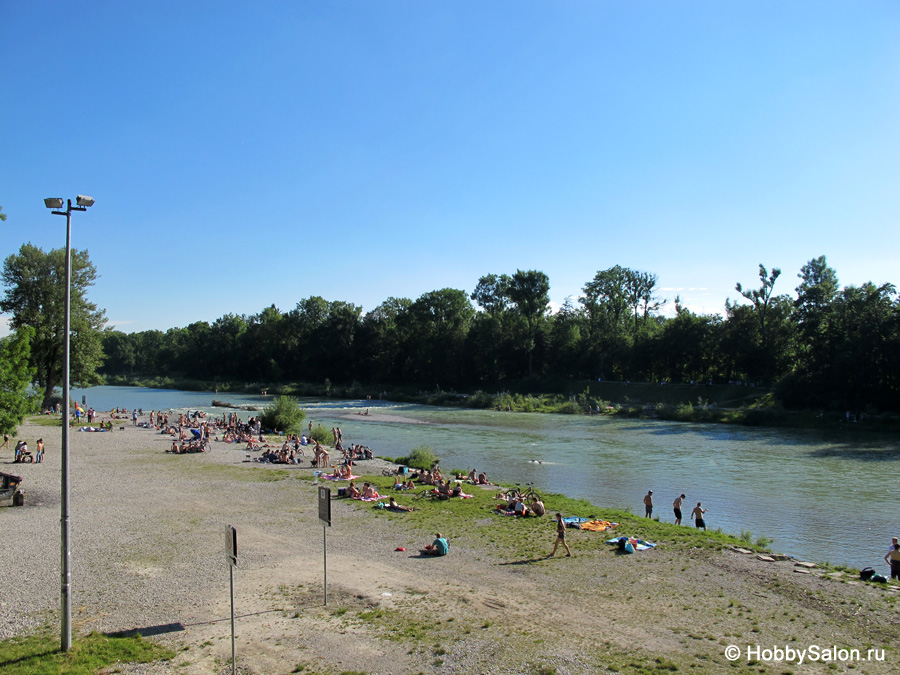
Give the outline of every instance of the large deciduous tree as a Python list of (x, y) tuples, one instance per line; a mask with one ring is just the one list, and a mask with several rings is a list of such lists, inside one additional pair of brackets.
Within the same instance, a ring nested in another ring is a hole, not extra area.
[(534, 376), (533, 358), (539, 331), (546, 319), (549, 303), (549, 293), (550, 285), (548, 276), (542, 272), (534, 270), (518, 270), (511, 278), (507, 290), (507, 294), (516, 307), (518, 314), (525, 320), (526, 330), (524, 344), (528, 357), (528, 377)]
[(0, 433), (14, 433), (18, 425), (32, 409), (32, 403), (28, 393), (28, 388), (33, 379), (34, 369), (29, 365), (30, 351), (30, 342), (35, 332), (29, 327), (22, 327), (11, 335), (0, 340)]
[[(31, 342), (31, 364), (35, 370), (35, 383), (43, 392), (43, 404), (49, 406), (55, 387), (62, 382), (62, 370), (64, 358), (65, 285), (66, 249), (55, 249), (47, 252), (29, 243), (22, 246), (18, 254), (9, 255), (4, 262), (2, 276), (5, 292), (0, 301), (0, 311), (13, 314), (9, 325), (15, 330), (27, 326), (34, 328), (34, 336)], [(102, 331), (106, 323), (105, 312), (87, 300), (87, 290), (97, 279), (97, 272), (86, 251), (71, 250), (71, 348), (70, 375), (71, 383), (77, 386), (90, 386), (101, 382), (97, 370), (103, 363)]]
[(447, 288), (422, 294), (398, 319), (406, 340), (404, 345), (406, 358), (404, 371), (405, 380), (422, 383), (433, 383), (437, 386), (442, 382), (452, 385), (465, 381), (469, 374), (460, 367), (464, 360), (464, 346), (475, 312), (466, 293), (456, 289)]

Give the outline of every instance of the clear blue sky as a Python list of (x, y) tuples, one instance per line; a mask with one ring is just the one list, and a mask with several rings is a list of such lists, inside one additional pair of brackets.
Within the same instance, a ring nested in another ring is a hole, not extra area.
[(101, 276), (90, 296), (120, 330), (165, 329), (232, 313), (255, 313), (273, 303), (285, 312), (310, 295), (356, 303), (368, 311), (390, 296), (413, 298), (449, 286), (471, 292), (481, 275), (536, 268), (549, 275), (553, 303), (578, 294), (597, 271), (617, 264), (654, 272), (669, 306), (677, 293), (695, 312), (720, 313), (736, 282), (756, 286), (758, 263), (784, 270), (775, 292), (793, 294), (801, 264), (824, 253), (844, 284), (900, 282), (900, 4), (894, 0), (514, 1), (331, 0), (238, 2), (32, 2), (0, 0), (0, 203), (9, 219), (0, 226), (0, 258), (29, 241), (46, 249), (65, 245), (64, 220), (44, 209), (43, 197), (91, 194), (97, 205), (73, 217), (73, 247), (87, 248)]

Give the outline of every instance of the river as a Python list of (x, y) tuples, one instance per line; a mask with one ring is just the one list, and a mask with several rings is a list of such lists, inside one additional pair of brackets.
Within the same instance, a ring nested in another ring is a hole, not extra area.
[[(444, 469), (485, 470), (490, 480), (505, 483), (534, 483), (537, 488), (587, 500), (601, 507), (627, 508), (643, 514), (642, 497), (653, 489), (656, 514), (664, 521), (673, 522), (672, 500), (685, 493), (685, 523), (698, 500), (708, 509), (707, 527), (737, 534), (744, 530), (773, 539), (772, 549), (807, 560), (886, 570), (883, 560), (892, 536), (900, 534), (897, 505), (900, 500), (900, 439), (893, 435), (836, 430), (788, 430), (599, 417), (497, 412), (372, 401), (322, 401), (304, 399), (300, 401), (313, 423), (342, 427), (345, 442), (368, 444), (378, 456), (403, 456), (420, 443), (432, 446)], [(100, 410), (116, 407), (152, 409), (211, 409), (212, 398), (236, 404), (265, 405), (272, 397), (205, 393), (125, 387), (99, 387), (72, 391), (72, 397)], [(378, 415), (377, 419), (356, 414), (367, 408)]]

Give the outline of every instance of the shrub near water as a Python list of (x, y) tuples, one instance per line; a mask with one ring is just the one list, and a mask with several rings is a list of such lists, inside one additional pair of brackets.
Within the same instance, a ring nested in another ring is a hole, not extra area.
[(269, 429), (296, 433), (300, 431), (306, 415), (295, 398), (288, 396), (278, 396), (272, 403), (263, 410), (260, 416), (263, 425)]
[(435, 455), (433, 449), (429, 446), (425, 445), (421, 445), (414, 448), (407, 457), (398, 458), (394, 461), (401, 464), (405, 464), (411, 467), (422, 470), (430, 470), (434, 464), (439, 463), (439, 458)]
[(315, 426), (310, 433), (311, 438), (323, 445), (327, 445), (334, 442), (332, 431), (321, 424)]

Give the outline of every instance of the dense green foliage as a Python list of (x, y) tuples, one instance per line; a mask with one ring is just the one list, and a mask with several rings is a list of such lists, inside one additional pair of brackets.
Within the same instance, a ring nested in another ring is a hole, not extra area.
[(28, 393), (28, 388), (33, 379), (34, 369), (29, 366), (30, 341), (35, 331), (29, 327), (21, 327), (12, 335), (0, 340), (0, 433), (13, 434), (26, 415), (34, 411), (36, 403)]
[(60, 652), (58, 638), (40, 635), (17, 638), (0, 641), (0, 675), (56, 675), (63, 672), (72, 675), (92, 675), (118, 663), (145, 663), (172, 659), (176, 654), (138, 636), (113, 637), (95, 633), (80, 637), (76, 637), (69, 652)]
[[(6, 290), (0, 300), (0, 311), (11, 313), (10, 327), (15, 330), (25, 326), (33, 328), (30, 362), (35, 370), (35, 383), (43, 391), (43, 403), (46, 407), (52, 399), (54, 388), (61, 384), (64, 355), (65, 295), (66, 252), (64, 248), (46, 252), (31, 244), (23, 244), (18, 254), (9, 255), (3, 263), (2, 280)], [(71, 250), (71, 299), (70, 303), (71, 353), (70, 374), (71, 384), (78, 386), (90, 386), (101, 381), (97, 371), (103, 361), (102, 330), (106, 322), (105, 313), (87, 300), (86, 290), (95, 283), (97, 273), (86, 251)]]
[(301, 408), (295, 398), (288, 396), (277, 396), (274, 401), (261, 412), (260, 418), (265, 428), (292, 433), (300, 433), (306, 414)]
[(402, 464), (421, 470), (431, 470), (439, 462), (439, 458), (435, 454), (432, 447), (424, 445), (414, 447), (408, 456), (396, 458), (395, 463)]
[[(548, 311), (549, 281), (542, 272), (518, 270), (515, 274), (481, 276), (471, 296), (456, 288), (431, 291), (414, 300), (390, 298), (365, 315), (359, 306), (312, 296), (285, 313), (272, 306), (253, 316), (226, 315), (211, 324), (199, 321), (184, 328), (128, 334), (113, 331), (103, 337), (107, 360), (102, 372), (110, 376), (188, 378), (224, 386), (229, 382), (326, 382), (325, 395), (367, 394), (357, 382), (441, 392), (464, 389), (492, 392), (516, 387), (522, 391), (562, 391), (561, 382), (603, 380), (678, 384), (741, 383), (777, 388), (779, 401), (792, 408), (814, 407), (858, 411), (900, 411), (900, 302), (893, 284), (841, 287), (823, 255), (802, 267), (795, 297), (776, 293), (782, 270), (758, 267), (759, 287), (736, 286), (738, 300), (727, 300), (725, 315), (695, 314), (675, 298), (673, 317), (662, 316), (656, 274), (617, 266), (601, 270), (584, 285), (582, 297), (567, 300), (555, 313)], [(567, 400), (567, 412), (579, 412), (606, 401)], [(476, 406), (494, 405), (493, 398), (483, 393), (471, 401)], [(524, 399), (522, 410), (539, 404)]]

